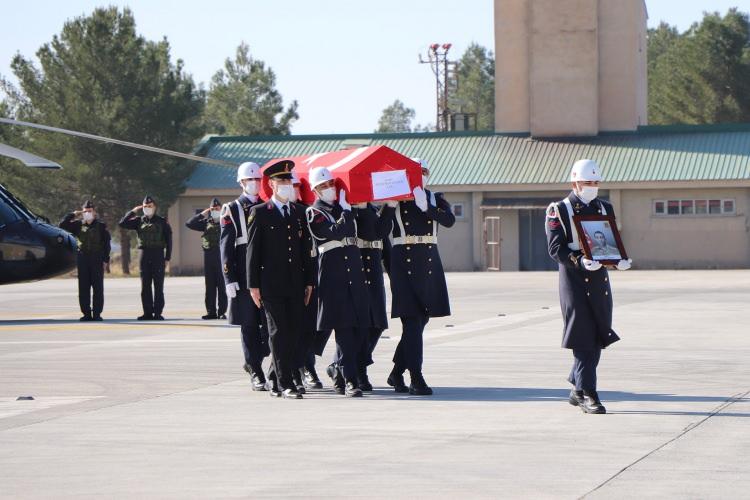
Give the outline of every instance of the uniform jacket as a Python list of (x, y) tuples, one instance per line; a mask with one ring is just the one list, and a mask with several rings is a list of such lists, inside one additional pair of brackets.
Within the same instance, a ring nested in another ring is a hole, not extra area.
[[(360, 251), (365, 269), (365, 278), (369, 294), (370, 314), (372, 326), (381, 329), (388, 329), (386, 305), (386, 296), (384, 284), (382, 258), (383, 260), (383, 249), (361, 248)], [(357, 238), (366, 241), (378, 241), (385, 244), (392, 229), (395, 209), (385, 205), (378, 211), (372, 204), (368, 204), (367, 208), (353, 208), (357, 225)]]
[[(210, 217), (205, 216), (201, 213), (197, 213), (186, 222), (186, 227), (192, 230), (204, 233), (202, 236), (205, 238), (205, 232), (214, 227), (220, 231), (220, 222), (211, 221)], [(204, 251), (218, 250), (218, 241), (216, 247), (211, 247), (207, 248), (203, 246)]]
[[(443, 269), (437, 245), (424, 243), (405, 245), (394, 244), (387, 254), (386, 263), (390, 275), (392, 298), (391, 318), (415, 316), (440, 317), (450, 315), (449, 297)], [(427, 191), (428, 209), (423, 213), (412, 200), (398, 202), (392, 234), (394, 238), (407, 235), (420, 236), (437, 236), (438, 225), (450, 228), (456, 221), (449, 204), (440, 194)]]
[(164, 251), (164, 257), (167, 262), (171, 259), (172, 243), (172, 231), (170, 226), (166, 219), (155, 213), (152, 217), (138, 216), (134, 211), (129, 211), (119, 222), (119, 226), (125, 229), (135, 230), (140, 239), (142, 224), (150, 222), (161, 226), (165, 246)]
[(368, 328), (371, 324), (369, 316), (369, 295), (366, 283), (365, 270), (359, 249), (355, 244), (332, 249), (321, 254), (319, 250), (321, 244), (333, 241), (339, 241), (345, 238), (356, 238), (356, 226), (354, 214), (350, 211), (343, 211), (339, 204), (330, 205), (318, 199), (307, 211), (307, 220), (318, 257), (318, 317), (317, 330), (324, 330), (342, 328)]
[(250, 288), (259, 288), (263, 298), (279, 297), (304, 297), (304, 287), (308, 285), (312, 286), (314, 281), (310, 252), (310, 235), (308, 230), (304, 208), (293, 203), (289, 203), (289, 214), (286, 220), (273, 202), (269, 201), (251, 208), (248, 220), (247, 272)]
[[(612, 329), (612, 316), (613, 304), (608, 272), (605, 267), (593, 272), (585, 270), (580, 261), (583, 253), (579, 250), (572, 250), (569, 246), (572, 242), (569, 213), (563, 201), (550, 205), (547, 211), (545, 227), (547, 238), (549, 255), (559, 264), (559, 287), (560, 301), (564, 324), (562, 346), (569, 349), (592, 350), (605, 347), (620, 339)], [(588, 205), (582, 202), (573, 192), (568, 197), (575, 215), (600, 215), (605, 211), (607, 215), (615, 215), (611, 204), (597, 198)]]
[[(111, 236), (106, 226), (106, 224), (97, 218), (90, 224), (86, 225), (82, 220), (75, 220), (75, 213), (68, 213), (59, 224), (59, 227), (69, 232), (78, 238), (81, 234), (84, 225), (90, 228), (96, 226), (99, 228), (101, 236), (101, 240), (100, 244), (102, 248), (101, 255), (103, 262), (109, 262), (111, 250)], [(85, 253), (79, 246), (79, 253), (85, 256)]]

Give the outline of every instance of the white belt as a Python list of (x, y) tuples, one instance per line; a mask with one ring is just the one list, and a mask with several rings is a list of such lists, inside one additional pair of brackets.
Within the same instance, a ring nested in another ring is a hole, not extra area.
[(356, 242), (357, 246), (361, 249), (383, 249), (383, 244), (382, 240), (369, 241), (357, 238)]
[(353, 246), (357, 244), (357, 239), (353, 237), (348, 237), (341, 240), (337, 240), (329, 241), (323, 244), (317, 245), (317, 251), (319, 255), (321, 255), (330, 250), (346, 246)]
[(393, 237), (393, 245), (416, 244), (437, 244), (437, 236), (423, 236), (407, 235), (409, 236)]

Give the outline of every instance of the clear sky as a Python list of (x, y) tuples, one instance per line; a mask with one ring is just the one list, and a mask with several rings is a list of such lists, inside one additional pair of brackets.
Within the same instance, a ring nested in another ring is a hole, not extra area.
[[(435, 123), (434, 78), (428, 66), (418, 64), (418, 57), (432, 43), (453, 43), (451, 53), (457, 58), (472, 41), (494, 50), (493, 0), (215, 0), (211, 1), (183, 0), (34, 0), (26, 1), (0, 0), (0, 74), (13, 79), (9, 65), (15, 52), (31, 57), (40, 46), (61, 30), (65, 20), (91, 12), (96, 6), (109, 5), (128, 6), (133, 10), (139, 32), (151, 40), (167, 37), (172, 47), (172, 55), (185, 61), (186, 70), (207, 87), (212, 75), (235, 50), (240, 41), (248, 42), (254, 57), (264, 60), (276, 73), (278, 87), (287, 103), (294, 98), (299, 101), (300, 120), (292, 127), (295, 134), (373, 132), (383, 108), (398, 98), (416, 110), (416, 123)], [(664, 20), (684, 30), (707, 10), (724, 12), (733, 5), (750, 13), (750, 0), (647, 0), (650, 27)]]

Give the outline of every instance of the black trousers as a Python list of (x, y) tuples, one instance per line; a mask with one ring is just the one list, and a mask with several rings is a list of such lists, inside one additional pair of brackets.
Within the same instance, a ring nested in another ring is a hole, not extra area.
[(597, 383), (597, 375), (596, 371), (600, 360), (601, 353), (601, 349), (591, 350), (579, 350), (573, 349), (574, 360), (572, 368), (568, 378), (568, 381), (575, 386), (575, 390), (590, 391), (596, 391)]
[(423, 361), (423, 331), (429, 320), (428, 316), (409, 316), (400, 318), (402, 325), (402, 335), (393, 357), (394, 369), (400, 373), (407, 369), (411, 371), (421, 372)]
[[(219, 316), (225, 314), (227, 307), (227, 298), (225, 285), (221, 266), (220, 251), (218, 247), (208, 250), (204, 250), (204, 269), (205, 291), (205, 306), (208, 314), (215, 314)], [(217, 296), (218, 298), (218, 309), (217, 306)]]
[(334, 355), (333, 362), (342, 372), (346, 380), (356, 381), (359, 365), (358, 361), (362, 346), (363, 340), (367, 334), (367, 329), (357, 328), (343, 328), (335, 330), (336, 351)]
[[(103, 286), (104, 272), (103, 268), (104, 262), (102, 253), (97, 252), (88, 254), (78, 253), (77, 258), (78, 284), (78, 289), (79, 303), (81, 311), (84, 315), (100, 316), (102, 312), (104, 303)], [(91, 294), (93, 289), (93, 305)]]
[(360, 370), (365, 374), (366, 367), (374, 363), (372, 355), (384, 329), (372, 327), (368, 329), (363, 337), (358, 358), (358, 365)]
[(295, 387), (293, 381), (293, 371), (299, 368), (297, 359), (299, 335), (301, 330), (304, 307), (304, 299), (302, 293), (297, 296), (289, 297), (263, 298), (263, 302), (269, 338), (269, 343), (272, 356), (272, 362), (269, 372), (269, 378), (277, 381), (281, 390)]
[(141, 296), (143, 311), (145, 315), (161, 315), (165, 304), (164, 293), (165, 262), (164, 253), (164, 249), (142, 249), (140, 259)]

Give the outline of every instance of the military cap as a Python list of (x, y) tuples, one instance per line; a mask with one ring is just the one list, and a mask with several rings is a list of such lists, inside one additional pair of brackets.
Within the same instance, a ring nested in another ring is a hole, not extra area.
[(94, 203), (89, 199), (88, 199), (83, 203), (82, 208), (87, 209), (91, 208), (91, 209), (95, 208), (94, 205)]
[(294, 167), (294, 162), (290, 160), (281, 160), (269, 166), (264, 170), (263, 174), (270, 179), (292, 179), (292, 170)]
[(144, 196), (143, 205), (154, 203), (155, 205), (155, 200), (149, 195)]
[(217, 206), (221, 206), (221, 203), (218, 198), (214, 197), (211, 202), (211, 207)]

